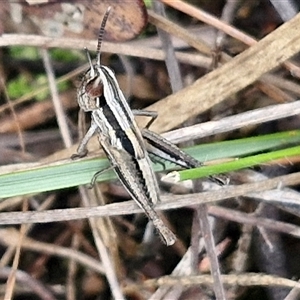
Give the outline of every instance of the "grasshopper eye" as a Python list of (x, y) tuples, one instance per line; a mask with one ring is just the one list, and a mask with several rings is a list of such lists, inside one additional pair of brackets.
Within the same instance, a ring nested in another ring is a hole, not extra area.
[(100, 79), (99, 77), (95, 77), (95, 78), (91, 80), (86, 84), (85, 88), (86, 92), (91, 98), (100, 97), (103, 95), (103, 84)]

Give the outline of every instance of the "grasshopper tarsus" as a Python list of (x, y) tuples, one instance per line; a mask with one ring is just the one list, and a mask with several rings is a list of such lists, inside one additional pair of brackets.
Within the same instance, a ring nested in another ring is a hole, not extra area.
[(94, 182), (92, 183), (88, 183), (86, 184), (86, 188), (90, 190), (94, 188)]
[(89, 185), (91, 188), (94, 187), (95, 183), (96, 182), (98, 177), (103, 173), (110, 170), (114, 169), (116, 167), (113, 165), (111, 165), (101, 170), (96, 172), (93, 176)]
[(153, 155), (151, 156), (150, 157), (151, 161), (155, 164), (159, 164), (161, 166), (163, 171), (164, 171), (166, 170), (166, 166), (164, 162), (159, 160), (160, 159), (158, 159)]
[(71, 156), (71, 159), (74, 160), (84, 157), (88, 154), (88, 150), (84, 150), (86, 151), (76, 153)]

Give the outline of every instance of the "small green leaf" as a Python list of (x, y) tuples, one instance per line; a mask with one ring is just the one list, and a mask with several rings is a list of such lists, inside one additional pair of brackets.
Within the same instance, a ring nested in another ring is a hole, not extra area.
[(30, 82), (27, 75), (25, 74), (21, 74), (13, 80), (12, 80), (7, 83), (7, 88), (8, 94), (10, 98), (15, 99), (20, 97), (27, 93), (31, 92), (32, 91), (32, 87), (30, 86)]
[(39, 58), (38, 49), (35, 47), (16, 46), (13, 46), (9, 48), (10, 55), (15, 58), (17, 59), (21, 59), (36, 60)]
[(55, 60), (65, 62), (77, 62), (82, 56), (82, 54), (75, 50), (66, 50), (62, 49), (56, 48), (55, 49), (51, 49), (50, 52), (52, 59)]
[(147, 8), (151, 8), (152, 6), (152, 0), (144, 0), (145, 5)]

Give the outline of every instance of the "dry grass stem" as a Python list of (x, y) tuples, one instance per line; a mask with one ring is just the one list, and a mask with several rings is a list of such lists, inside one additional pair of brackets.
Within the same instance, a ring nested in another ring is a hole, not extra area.
[(69, 129), (65, 112), (61, 101), (59, 96), (58, 89), (56, 83), (54, 71), (50, 60), (50, 56), (47, 49), (42, 49), (41, 51), (44, 64), (52, 97), (52, 100), (58, 125), (66, 148), (67, 148), (71, 147), (72, 143), (70, 130)]
[(185, 13), (214, 27), (241, 41), (248, 45), (255, 45), (256, 40), (248, 35), (245, 34), (239, 30), (217, 18), (208, 13), (204, 12), (204, 11), (193, 6), (185, 2), (178, 0), (179, 1), (166, 0), (162, 0), (162, 2)]
[[(72, 249), (66, 248), (51, 244), (36, 241), (30, 238), (25, 237), (22, 244), (23, 249), (32, 251), (45, 253), (67, 259), (71, 258), (82, 265), (83, 265), (96, 272), (103, 274), (106, 272), (102, 264), (97, 260), (82, 253)], [(12, 228), (8, 229), (0, 229), (0, 238), (2, 245), (11, 246), (15, 246), (19, 238), (19, 232)]]
[(241, 128), (257, 124), (261, 124), (267, 122), (277, 120), (288, 117), (298, 115), (300, 112), (300, 101), (296, 101), (291, 103), (279, 104), (257, 109), (250, 111), (245, 112), (235, 115), (223, 118), (219, 120), (213, 121), (209, 121), (204, 123), (198, 124), (184, 128), (177, 129), (163, 134), (163, 136), (174, 143), (180, 143), (200, 138), (225, 132), (229, 132)]
[[(222, 280), (225, 285), (232, 286), (236, 285), (245, 286), (253, 286), (257, 285), (262, 286), (282, 286), (300, 289), (300, 283), (295, 281), (280, 277), (270, 275), (254, 273), (248, 273), (244, 274), (236, 274), (222, 275)], [(180, 284), (184, 286), (195, 285), (213, 285), (213, 280), (212, 276), (208, 275), (199, 275), (197, 276), (174, 277), (168, 276), (161, 277), (158, 279), (153, 279), (145, 281), (145, 285), (150, 287), (157, 286), (169, 286), (173, 285)]]
[[(167, 210), (213, 202), (236, 197), (243, 196), (252, 195), (254, 191), (258, 192), (276, 189), (279, 185), (284, 186), (292, 186), (300, 183), (300, 173), (294, 173), (285, 175), (257, 182), (235, 186), (224, 187), (217, 191), (212, 191), (193, 194), (181, 195), (172, 195), (162, 196), (162, 203), (157, 204), (156, 209), (159, 210)], [(108, 205), (89, 208), (56, 209), (51, 211), (37, 212), (16, 212), (0, 213), (0, 224), (5, 225), (27, 223), (40, 223), (81, 219), (92, 217), (97, 217), (123, 215), (143, 212), (137, 207), (133, 201), (127, 201), (127, 202), (108, 204)]]
[[(89, 49), (96, 49), (97, 42), (94, 40), (77, 39), (63, 38), (52, 38), (36, 35), (7, 34), (3, 34), (0, 38), (0, 47), (15, 46), (22, 45), (46, 48), (76, 49), (81, 50), (85, 47)], [(136, 43), (114, 43), (104, 42), (101, 52), (113, 53), (123, 55), (138, 57), (156, 60), (163, 60), (166, 58), (163, 50), (140, 46), (136, 45)], [(210, 59), (199, 54), (193, 54), (180, 52), (176, 52), (176, 56), (180, 62), (198, 66), (208, 67)]]

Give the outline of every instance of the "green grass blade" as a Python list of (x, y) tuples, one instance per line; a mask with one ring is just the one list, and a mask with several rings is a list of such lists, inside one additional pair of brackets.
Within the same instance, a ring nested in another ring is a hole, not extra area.
[[(107, 168), (109, 164), (107, 160), (102, 158), (92, 158), (94, 159), (66, 160), (45, 165), (25, 164), (13, 171), (7, 171), (7, 167), (0, 167), (0, 197), (2, 198), (48, 191), (76, 186), (84, 184), (90, 183), (93, 176), (97, 171)], [(291, 131), (287, 132), (273, 134), (243, 139), (202, 145), (186, 149), (187, 152), (201, 161), (206, 161), (218, 158), (235, 157), (239, 157), (260, 151), (266, 151), (274, 148), (285, 147), (292, 144), (300, 142), (300, 131)], [(98, 177), (98, 181), (104, 181), (116, 178), (114, 172), (105, 172)], [(214, 174), (228, 172), (221, 166), (219, 171), (210, 171), (203, 176)], [(166, 170), (174, 169), (174, 165), (166, 162)], [(162, 165), (156, 164), (154, 167), (155, 171), (162, 170)], [(203, 170), (210, 167), (205, 167), (200, 169)], [(211, 166), (217, 168), (217, 166)]]
[(179, 176), (179, 181), (184, 181), (184, 180), (200, 178), (227, 172), (234, 171), (254, 166), (260, 164), (269, 163), (267, 162), (273, 161), (277, 159), (286, 158), (300, 155), (300, 146), (296, 146), (298, 147), (294, 147), (281, 150), (273, 151), (269, 153), (260, 154), (244, 158), (238, 159), (234, 161), (223, 163), (217, 165), (211, 166), (206, 166), (199, 168), (180, 171), (178, 172)]
[(295, 144), (299, 144), (300, 140), (300, 130), (294, 130), (290, 131), (283, 132), (252, 137), (239, 139), (208, 144), (195, 146), (188, 149), (187, 152), (198, 159), (198, 160), (203, 162), (211, 160), (229, 157), (239, 157), (248, 155), (277, 148), (287, 147), (289, 145)]
[[(10, 197), (18, 195), (22, 195), (47, 191), (71, 187), (80, 185), (90, 183), (93, 176), (97, 171), (107, 168), (110, 165), (106, 159), (84, 159), (86, 160), (74, 161), (68, 160), (37, 167), (26, 167), (20, 170), (1, 175), (0, 176), (0, 197)], [(114, 178), (114, 171), (109, 172), (105, 172), (99, 176), (99, 180), (104, 181)]]

